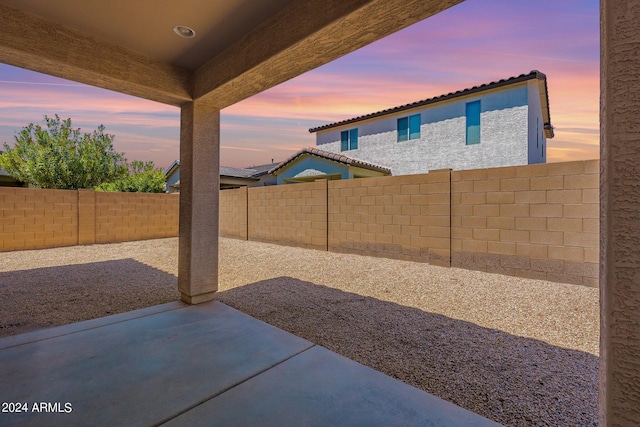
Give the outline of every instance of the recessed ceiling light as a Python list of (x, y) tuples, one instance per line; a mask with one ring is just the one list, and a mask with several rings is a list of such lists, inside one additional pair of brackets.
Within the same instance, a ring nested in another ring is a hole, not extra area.
[(178, 35), (181, 37), (186, 38), (191, 38), (195, 37), (195, 31), (191, 28), (187, 26), (183, 25), (177, 25), (173, 27), (173, 31)]

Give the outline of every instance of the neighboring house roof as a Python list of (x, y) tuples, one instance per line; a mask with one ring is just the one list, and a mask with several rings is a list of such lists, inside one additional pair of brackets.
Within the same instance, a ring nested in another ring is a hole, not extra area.
[[(224, 166), (220, 166), (220, 175), (225, 176), (239, 178), (248, 178), (257, 179), (261, 176), (269, 172), (269, 170), (280, 164), (272, 162), (273, 163), (253, 166), (246, 168), (237, 168)], [(179, 160), (175, 160), (165, 171), (165, 176), (169, 176), (181, 166)]]
[[(279, 164), (280, 163), (271, 163), (263, 165), (253, 166), (250, 168), (237, 168), (224, 166), (220, 166), (220, 178), (230, 178), (251, 181), (259, 181), (260, 177), (268, 173), (270, 169)], [(165, 175), (168, 176), (174, 173), (180, 166), (180, 162), (176, 159), (165, 171)], [(172, 184), (168, 186), (177, 190), (180, 188), (180, 180)], [(237, 183), (239, 181), (233, 181)]]
[(391, 169), (383, 166), (376, 165), (339, 154), (326, 151), (311, 147), (306, 147), (297, 153), (277, 166), (269, 170), (269, 173), (274, 174), (281, 169), (301, 156), (305, 154), (341, 163), (343, 164), (386, 173), (391, 174)]
[(179, 160), (175, 160), (165, 171), (165, 176), (168, 176), (172, 174), (175, 170), (175, 169), (179, 168), (180, 164)]
[(246, 169), (251, 169), (255, 171), (253, 177), (259, 177), (268, 173), (269, 173), (270, 170), (274, 168), (280, 164), (279, 162), (272, 162), (272, 163), (254, 166), (252, 166)]
[(256, 172), (254, 169), (236, 168), (232, 167), (220, 166), (220, 176), (224, 176), (237, 178), (254, 179), (258, 179), (253, 177)]
[(310, 133), (321, 131), (345, 125), (375, 118), (404, 111), (431, 104), (433, 104), (498, 88), (523, 82), (534, 79), (538, 80), (545, 135), (548, 138), (553, 138), (554, 134), (551, 123), (546, 75), (537, 70), (533, 70), (528, 74), (523, 74), (519, 76), (501, 80), (478, 86), (427, 99), (364, 115), (318, 127), (309, 129)]

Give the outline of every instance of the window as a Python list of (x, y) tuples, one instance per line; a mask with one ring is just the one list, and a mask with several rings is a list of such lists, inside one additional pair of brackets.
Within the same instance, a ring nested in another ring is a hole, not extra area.
[(357, 128), (347, 131), (341, 131), (341, 151), (354, 150), (358, 148), (358, 129)]
[(397, 141), (404, 141), (416, 139), (420, 139), (420, 115), (419, 114), (397, 119)]
[(466, 104), (466, 145), (479, 144), (480, 142), (480, 101), (475, 101)]

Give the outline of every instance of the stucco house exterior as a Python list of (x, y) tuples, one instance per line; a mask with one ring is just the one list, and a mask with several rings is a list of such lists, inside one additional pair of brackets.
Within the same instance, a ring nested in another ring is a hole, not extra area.
[(534, 70), (529, 73), (369, 114), (310, 129), (310, 133), (316, 133), (316, 147), (324, 151), (337, 153), (362, 161), (389, 167), (394, 175), (425, 173), (431, 170), (446, 168), (458, 170), (546, 163), (547, 140), (554, 137), (550, 116), (546, 75)]

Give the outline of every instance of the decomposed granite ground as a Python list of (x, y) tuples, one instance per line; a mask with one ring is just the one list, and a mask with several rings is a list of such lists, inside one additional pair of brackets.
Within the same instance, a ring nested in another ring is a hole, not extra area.
[[(220, 288), (216, 299), (248, 314), (507, 426), (588, 426), (597, 424), (598, 357), (598, 289), (403, 261), (326, 252), (222, 238), (220, 242)], [(177, 300), (177, 238), (3, 253), (0, 265), (0, 337), (99, 317)]]

